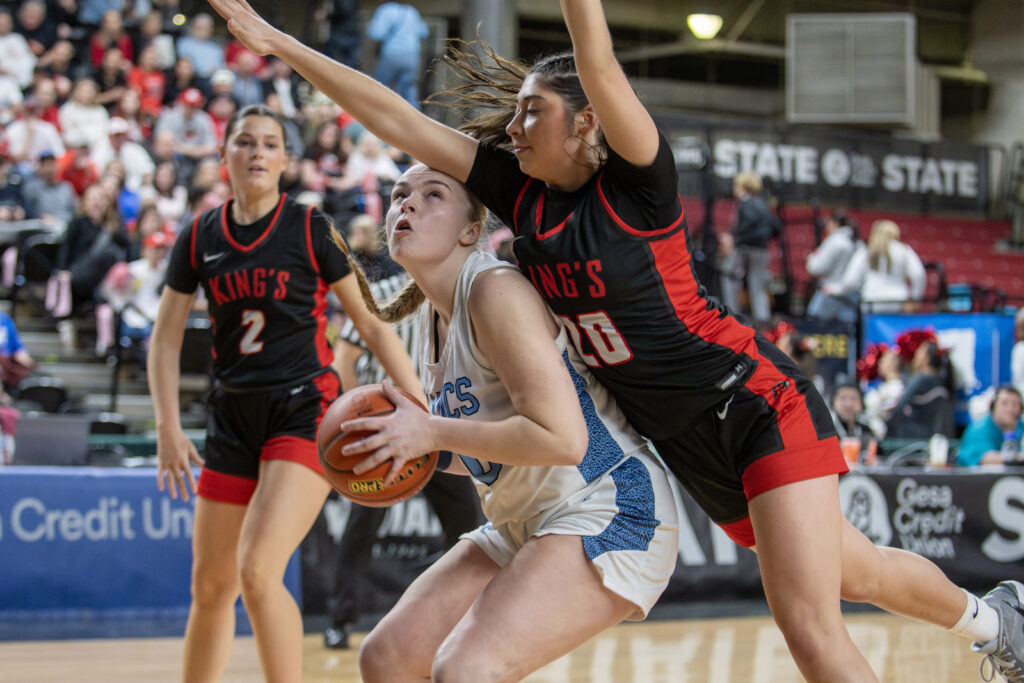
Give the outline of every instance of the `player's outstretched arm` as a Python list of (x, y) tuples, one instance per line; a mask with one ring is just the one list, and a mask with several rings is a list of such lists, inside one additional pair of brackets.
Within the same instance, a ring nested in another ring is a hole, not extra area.
[(227, 22), (228, 28), (247, 48), (260, 55), (273, 54), (289, 64), (314, 87), (328, 96), (379, 138), (425, 164), (463, 181), (467, 179), (475, 157), (477, 140), (431, 119), (403, 100), (400, 96), (368, 76), (332, 60), (269, 24), (244, 0), (209, 0), (210, 4)]
[(581, 83), (598, 117), (609, 146), (622, 157), (637, 166), (649, 166), (655, 160), (659, 143), (657, 130), (652, 118), (635, 93), (614, 54), (610, 35), (600, 0), (560, 0), (563, 16), (572, 40), (574, 57)]

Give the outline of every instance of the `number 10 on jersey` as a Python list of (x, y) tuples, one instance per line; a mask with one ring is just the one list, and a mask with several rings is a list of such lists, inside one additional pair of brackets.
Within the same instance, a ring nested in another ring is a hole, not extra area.
[[(605, 311), (578, 314), (574, 320), (568, 315), (559, 315), (573, 344), (589, 367), (612, 366), (627, 362), (632, 359), (633, 355), (625, 340)], [(588, 353), (584, 348), (582, 340), (585, 334), (593, 353)]]

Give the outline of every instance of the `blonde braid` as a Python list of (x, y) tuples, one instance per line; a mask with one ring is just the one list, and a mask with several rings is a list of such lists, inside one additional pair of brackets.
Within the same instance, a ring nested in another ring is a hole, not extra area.
[(356, 277), (361, 296), (368, 309), (377, 317), (385, 322), (396, 323), (415, 312), (425, 300), (425, 296), (413, 279), (390, 301), (381, 306), (374, 297), (364, 271), (350, 250), (342, 235), (336, 228), (333, 221), (329, 219), (330, 235), (336, 246), (344, 253), (351, 268)]

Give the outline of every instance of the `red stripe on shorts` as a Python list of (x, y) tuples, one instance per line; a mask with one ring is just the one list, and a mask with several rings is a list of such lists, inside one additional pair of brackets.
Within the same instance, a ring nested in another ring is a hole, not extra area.
[(748, 501), (762, 493), (788, 484), (834, 474), (844, 474), (850, 470), (839, 448), (838, 437), (830, 437), (800, 449), (787, 450), (767, 455), (751, 463), (744, 472), (742, 478), (746, 497)]
[(319, 460), (316, 441), (286, 435), (272, 438), (264, 444), (260, 457), (260, 461), (277, 460), (285, 460), (304, 465), (318, 474), (322, 475), (322, 470)]
[(198, 482), (198, 495), (213, 501), (244, 505), (248, 504), (255, 490), (257, 484), (257, 480), (213, 471), (203, 467)]

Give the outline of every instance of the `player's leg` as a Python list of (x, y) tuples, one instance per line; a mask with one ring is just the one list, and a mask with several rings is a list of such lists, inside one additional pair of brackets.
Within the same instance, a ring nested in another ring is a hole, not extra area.
[(239, 535), (247, 507), (243, 505), (216, 501), (200, 496), (196, 502), (193, 532), (193, 560), (191, 584), (192, 600), (185, 634), (183, 680), (191, 682), (218, 681), (228, 660), (235, 631), (235, 604), (240, 592), (236, 559)]
[(875, 675), (852, 641), (843, 621), (840, 606), (840, 591), (843, 573), (842, 556), (843, 519), (839, 505), (837, 476), (830, 475), (784, 485), (757, 495), (749, 503), (750, 519), (757, 542), (757, 550), (765, 593), (775, 621), (783, 633), (791, 653), (804, 677), (811, 682), (877, 681)]
[(284, 573), (291, 556), (312, 526), (327, 496), (329, 486), (321, 476), (308, 467), (291, 461), (271, 459), (261, 462), (259, 480), (243, 525), (238, 550), (238, 563), (242, 597), (252, 624), (258, 652), (266, 681), (299, 681), (301, 677), (303, 630), (300, 609), (283, 582)]
[(606, 587), (596, 567), (587, 557), (580, 536), (549, 534), (528, 541), (489, 584), (441, 646), (436, 656), (433, 669), (434, 679), (448, 682), (515, 681), (572, 650), (593, 636), (637, 612), (637, 606)]
[(367, 683), (411, 681), (429, 679), (436, 650), (499, 570), (499, 566), (472, 541), (462, 540), (414, 581), (397, 603), (362, 642), (359, 655), (360, 674)]

